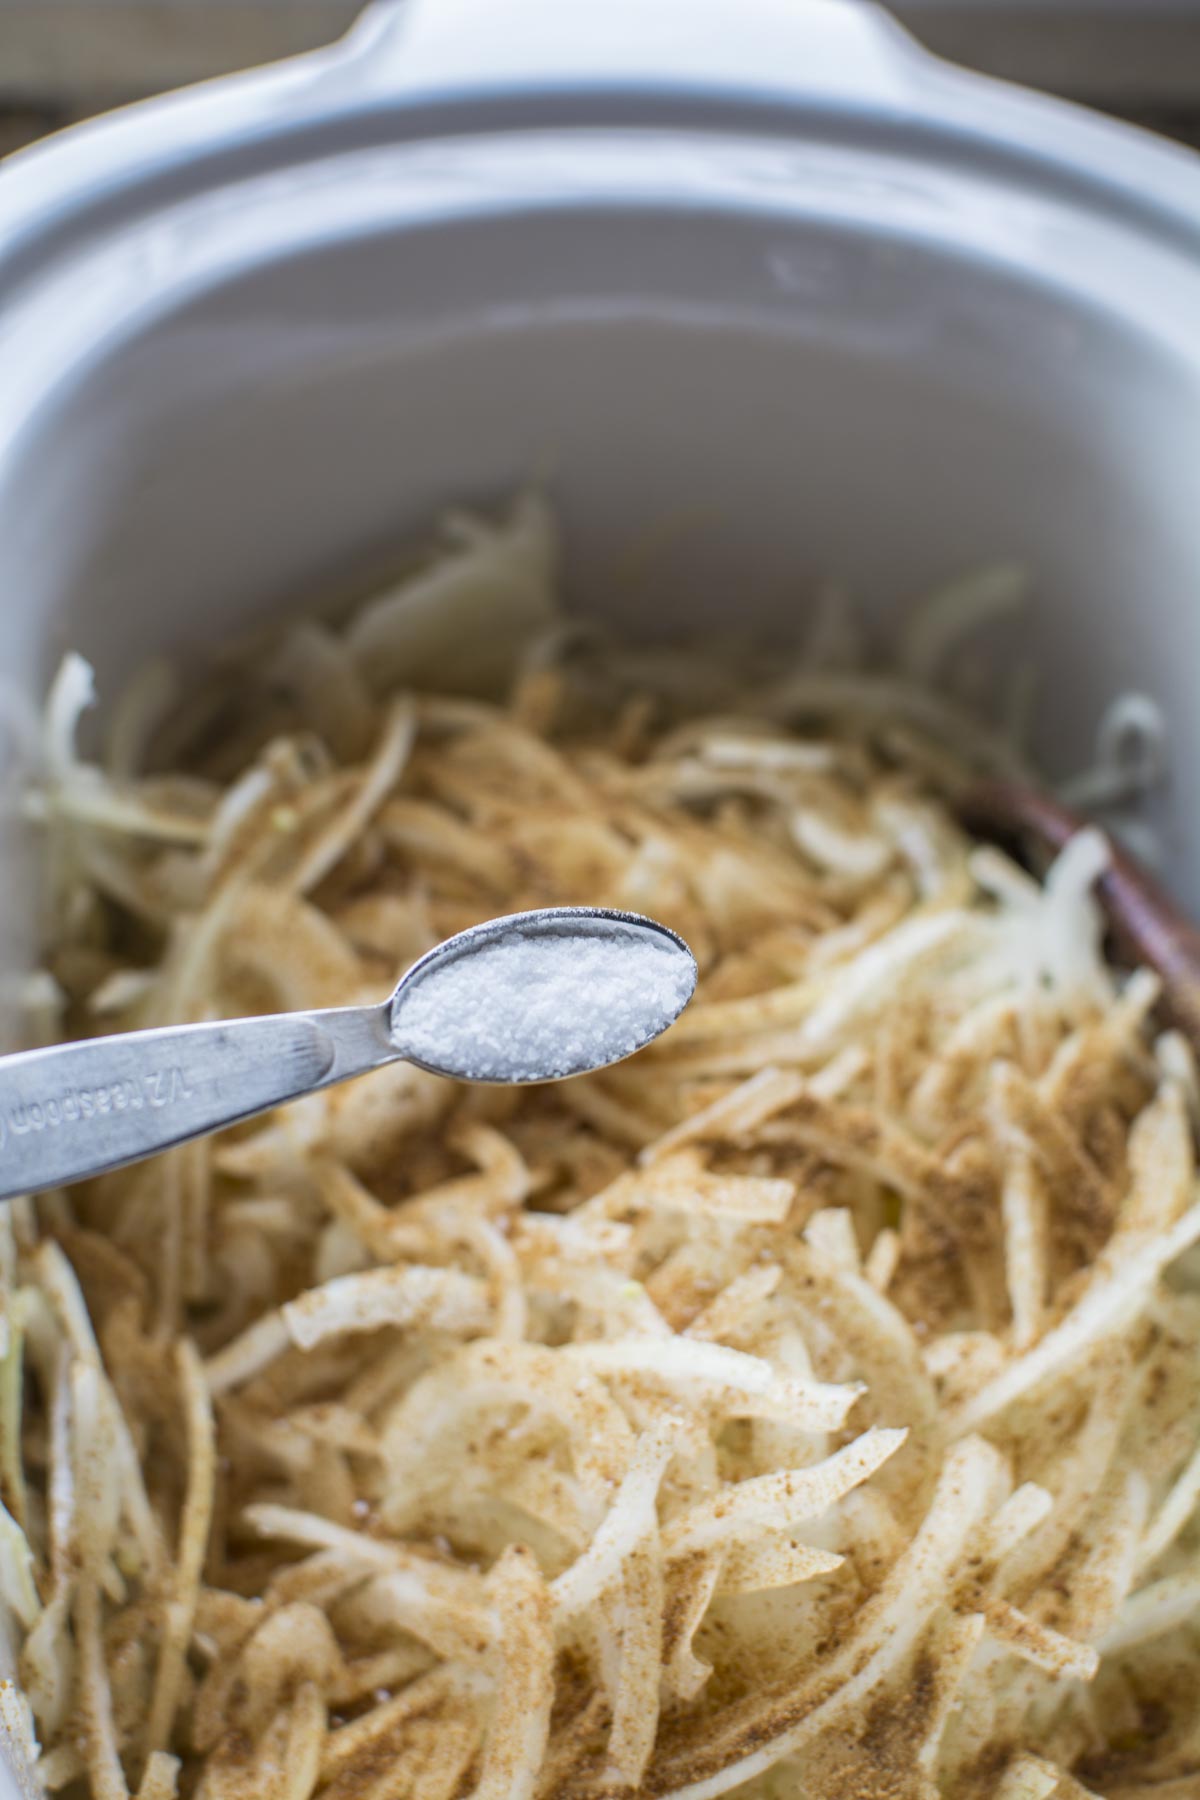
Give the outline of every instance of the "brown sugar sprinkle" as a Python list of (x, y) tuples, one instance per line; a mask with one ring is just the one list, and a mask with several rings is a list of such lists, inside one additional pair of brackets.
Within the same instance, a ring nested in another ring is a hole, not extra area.
[[(87, 668), (70, 658), (49, 703), (43, 814), (54, 890), (44, 967), (28, 997), (41, 1036), (372, 998), (440, 936), (505, 910), (585, 902), (649, 912), (688, 937), (703, 970), (697, 999), (674, 1030), (630, 1065), (544, 1090), (472, 1091), (399, 1066), (69, 1194), (15, 1204), (0, 1220), (0, 1586), (18, 1632), (20, 1686), (0, 1685), (0, 1717), (49, 1790), (113, 1800), (685, 1800), (1175, 1800), (1200, 1794), (1200, 1225), (1193, 1136), (1198, 1074), (1181, 1037), (1154, 1038), (1155, 978), (1109, 965), (1093, 890), (1106, 854), (1097, 832), (1077, 833), (1042, 883), (962, 833), (950, 806), (974, 775), (1012, 774), (1013, 753), (942, 694), (883, 673), (789, 674), (741, 652), (628, 652), (587, 639), (557, 615), (553, 527), (531, 499), (498, 522), (453, 517), (439, 546), (352, 612), (247, 644), (182, 704), (153, 671), (116, 708), (106, 762), (81, 762), (73, 728), (91, 690)], [(924, 627), (923, 667), (947, 632), (945, 593)]]

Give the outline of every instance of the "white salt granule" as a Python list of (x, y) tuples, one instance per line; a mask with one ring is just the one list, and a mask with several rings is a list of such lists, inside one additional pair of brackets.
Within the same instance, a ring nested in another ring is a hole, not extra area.
[(393, 1013), (392, 1036), (399, 1050), (423, 1064), (463, 1079), (506, 1083), (557, 1079), (620, 1060), (646, 1045), (675, 1019), (691, 997), (696, 969), (689, 952), (653, 927), (584, 919), (506, 931), (431, 966), (400, 990)]

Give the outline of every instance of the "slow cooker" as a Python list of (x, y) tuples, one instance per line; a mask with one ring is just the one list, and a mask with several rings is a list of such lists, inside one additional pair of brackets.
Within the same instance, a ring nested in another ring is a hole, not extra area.
[[(441, 502), (499, 498), (529, 479), (545, 483), (565, 520), (572, 606), (639, 635), (751, 629), (787, 644), (822, 576), (841, 579), (878, 619), (945, 575), (999, 556), (1027, 564), (1036, 590), (1025, 643), (1043, 674), (1037, 746), (1051, 772), (1084, 763), (1105, 702), (1130, 687), (1157, 700), (1169, 724), (1173, 778), (1160, 803), (1174, 889), (1200, 908), (1200, 809), (1188, 803), (1191, 770), (1200, 766), (1200, 162), (1152, 137), (931, 60), (877, 7), (844, 0), (624, 0), (585, 9), (552, 0), (380, 0), (334, 48), (115, 113), (11, 159), (0, 172), (0, 697), (9, 796), (31, 752), (30, 710), (65, 647), (95, 663), (102, 693), (150, 653), (203, 657), (234, 632), (384, 554)], [(35, 872), (6, 805), (4, 965), (13, 977), (26, 956)], [(655, 545), (641, 580), (628, 579), (628, 549)], [(9, 1784), (31, 1780), (10, 1757)]]

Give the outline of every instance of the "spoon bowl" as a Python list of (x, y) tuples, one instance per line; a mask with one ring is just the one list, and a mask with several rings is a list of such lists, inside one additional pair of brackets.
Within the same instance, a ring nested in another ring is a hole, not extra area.
[(604, 909), (556, 908), (508, 915), (463, 931), (428, 953), (403, 976), (390, 1002), (390, 1033), (400, 1055), (430, 1072), (478, 1083), (528, 1084), (566, 1078), (614, 1064), (646, 1046), (672, 1023), (693, 996), (697, 965), (687, 944), (667, 927), (638, 915)]

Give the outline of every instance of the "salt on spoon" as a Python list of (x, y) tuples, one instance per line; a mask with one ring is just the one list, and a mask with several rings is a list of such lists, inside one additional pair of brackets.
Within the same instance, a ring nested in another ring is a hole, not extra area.
[(684, 940), (651, 919), (603, 909), (557, 908), (505, 916), (456, 935), (416, 962), (384, 1004), (189, 1025), (103, 1037), (0, 1058), (0, 1201), (103, 1173), (391, 1062), (408, 1060), (429, 1071), (465, 1081), (512, 1084), (556, 1080), (609, 1065), (636, 1052), (667, 1029), (691, 999), (698, 971)]
[(423, 1067), (468, 1081), (513, 1084), (559, 1079), (621, 1061), (657, 1037), (682, 1011), (694, 991), (697, 966), (683, 941), (661, 926), (633, 915), (566, 908), (503, 918), (450, 940), (412, 967), (392, 1000), (392, 1035), (401, 1055)]

